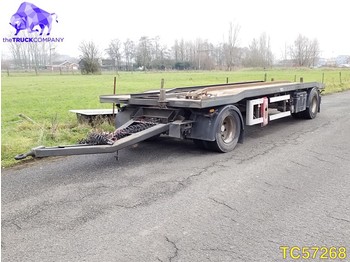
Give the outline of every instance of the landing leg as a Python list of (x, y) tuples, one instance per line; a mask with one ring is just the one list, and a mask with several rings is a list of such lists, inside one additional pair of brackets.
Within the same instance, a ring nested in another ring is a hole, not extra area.
[(114, 157), (115, 157), (116, 161), (119, 161), (119, 151), (120, 150), (116, 151), (116, 153)]

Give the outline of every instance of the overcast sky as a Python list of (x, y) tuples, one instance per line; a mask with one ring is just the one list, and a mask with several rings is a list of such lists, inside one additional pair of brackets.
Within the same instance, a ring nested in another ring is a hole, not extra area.
[[(227, 35), (230, 22), (240, 25), (239, 45), (243, 47), (249, 45), (253, 38), (258, 38), (263, 31), (270, 35), (272, 50), (277, 58), (281, 57), (286, 44), (291, 44), (299, 33), (311, 38), (318, 38), (323, 57), (329, 57), (344, 54), (350, 55), (350, 36), (349, 29), (350, 23), (349, 0), (318, 1), (304, 0), (219, 0), (213, 1), (169, 0), (135, 0), (121, 1), (101, 0), (95, 1), (59, 0), (29, 0), (34, 4), (48, 12), (58, 14), (59, 23), (54, 23), (51, 33), (51, 37), (64, 37), (64, 42), (57, 44), (56, 51), (61, 54), (68, 54), (74, 56), (79, 56), (78, 46), (81, 41), (94, 41), (102, 51), (107, 48), (110, 40), (116, 38), (123, 40), (127, 38), (137, 41), (141, 36), (160, 37), (161, 42), (171, 46), (175, 39), (193, 40), (197, 38), (207, 39), (214, 44), (221, 42)], [(1, 37), (13, 36), (15, 29), (9, 25), (9, 20), (23, 1), (13, 0), (2, 0), (0, 9)]]

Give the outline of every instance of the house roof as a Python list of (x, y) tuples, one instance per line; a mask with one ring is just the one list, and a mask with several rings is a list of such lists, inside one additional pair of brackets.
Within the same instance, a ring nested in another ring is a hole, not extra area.
[(52, 66), (56, 66), (61, 67), (74, 65), (78, 66), (78, 64), (73, 62), (70, 62), (66, 60), (64, 61), (56, 61), (52, 63)]

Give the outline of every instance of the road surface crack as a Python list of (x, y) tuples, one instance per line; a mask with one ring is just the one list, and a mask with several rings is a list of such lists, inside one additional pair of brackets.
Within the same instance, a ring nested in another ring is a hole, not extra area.
[(327, 217), (340, 221), (342, 221), (350, 223), (350, 220), (342, 218), (339, 218), (332, 216), (328, 214)]
[(209, 197), (209, 199), (216, 203), (224, 206), (236, 212), (238, 212), (238, 211), (237, 209), (232, 207), (224, 202), (217, 200), (213, 198)]
[(142, 205), (142, 203), (137, 203), (137, 204), (129, 206), (127, 205), (115, 204), (114, 206), (123, 208), (128, 209), (132, 209)]
[(282, 187), (288, 190), (294, 191), (298, 191), (296, 189), (286, 186), (282, 185)]
[(228, 216), (223, 215), (225, 216), (223, 217), (230, 219), (232, 222), (237, 223), (238, 223), (237, 220), (234, 219)]
[(13, 218), (5, 219), (2, 222), (2, 226), (12, 225), (16, 227), (19, 230), (23, 228), (20, 226), (21, 222), (26, 222), (29, 220), (34, 218), (47, 209), (50, 208), (50, 203), (49, 203), (46, 201), (44, 201), (41, 206), (37, 205), (36, 205), (28, 210), (29, 211), (25, 211), (22, 213), (14, 216)]
[(202, 175), (207, 172), (210, 167), (211, 167), (213, 166), (208, 166), (202, 169), (202, 170), (197, 173), (191, 175), (186, 178), (185, 180), (188, 180), (194, 177), (197, 177)]
[(305, 168), (309, 168), (311, 167), (302, 164), (296, 161), (291, 160), (290, 162), (297, 165), (302, 167)]
[(243, 158), (237, 158), (238, 162), (238, 164), (242, 164), (248, 161), (255, 159), (257, 157), (262, 156), (266, 154), (271, 152), (273, 150), (278, 147), (278, 145), (274, 143), (272, 143), (270, 147), (269, 145), (269, 148), (265, 148), (262, 152), (254, 154), (255, 155), (251, 155), (242, 159)]
[(168, 257), (169, 261), (170, 262), (178, 256), (179, 249), (174, 241), (171, 241), (166, 235), (165, 237), (166, 241), (172, 245), (174, 249), (174, 254), (172, 256)]
[(313, 156), (314, 158), (321, 162), (328, 163), (333, 165), (337, 164), (336, 163), (323, 159), (317, 156)]
[[(327, 154), (322, 153), (324, 152), (319, 152), (309, 149), (307, 150), (317, 156), (321, 155), (326, 156), (326, 157), (330, 155), (331, 156), (335, 157), (341, 160), (348, 161), (350, 161), (350, 160), (344, 157), (334, 154), (332, 154), (327, 151)], [(345, 152), (345, 148), (338, 148), (339, 152), (340, 151), (344, 150)], [(320, 161), (324, 161), (326, 160), (322, 160)], [(328, 162), (331, 163), (333, 162)]]
[(22, 227), (17, 224), (18, 223), (12, 222), (13, 225), (19, 230), (23, 229), (22, 228)]
[(320, 157), (321, 155), (325, 155), (319, 152), (313, 151), (315, 150), (308, 149), (308, 153), (309, 152), (315, 155), (311, 156), (313, 157), (319, 161), (321, 162), (333, 164), (333, 165), (336, 164), (336, 163), (329, 161)]

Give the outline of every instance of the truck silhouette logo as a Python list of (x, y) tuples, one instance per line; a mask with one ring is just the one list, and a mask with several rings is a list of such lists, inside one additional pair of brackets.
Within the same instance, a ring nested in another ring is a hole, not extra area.
[(56, 13), (50, 13), (43, 10), (31, 3), (27, 2), (23, 2), (19, 7), (17, 12), (11, 17), (10, 23), (11, 27), (12, 25), (16, 30), (15, 36), (22, 30), (27, 29), (29, 33), (35, 32), (39, 32), (39, 26), (40, 28), (40, 35), (42, 35), (46, 26), (48, 29), (46, 35), (50, 35), (51, 27), (52, 29), (52, 24), (53, 16), (56, 16), (56, 22), (58, 22)]

